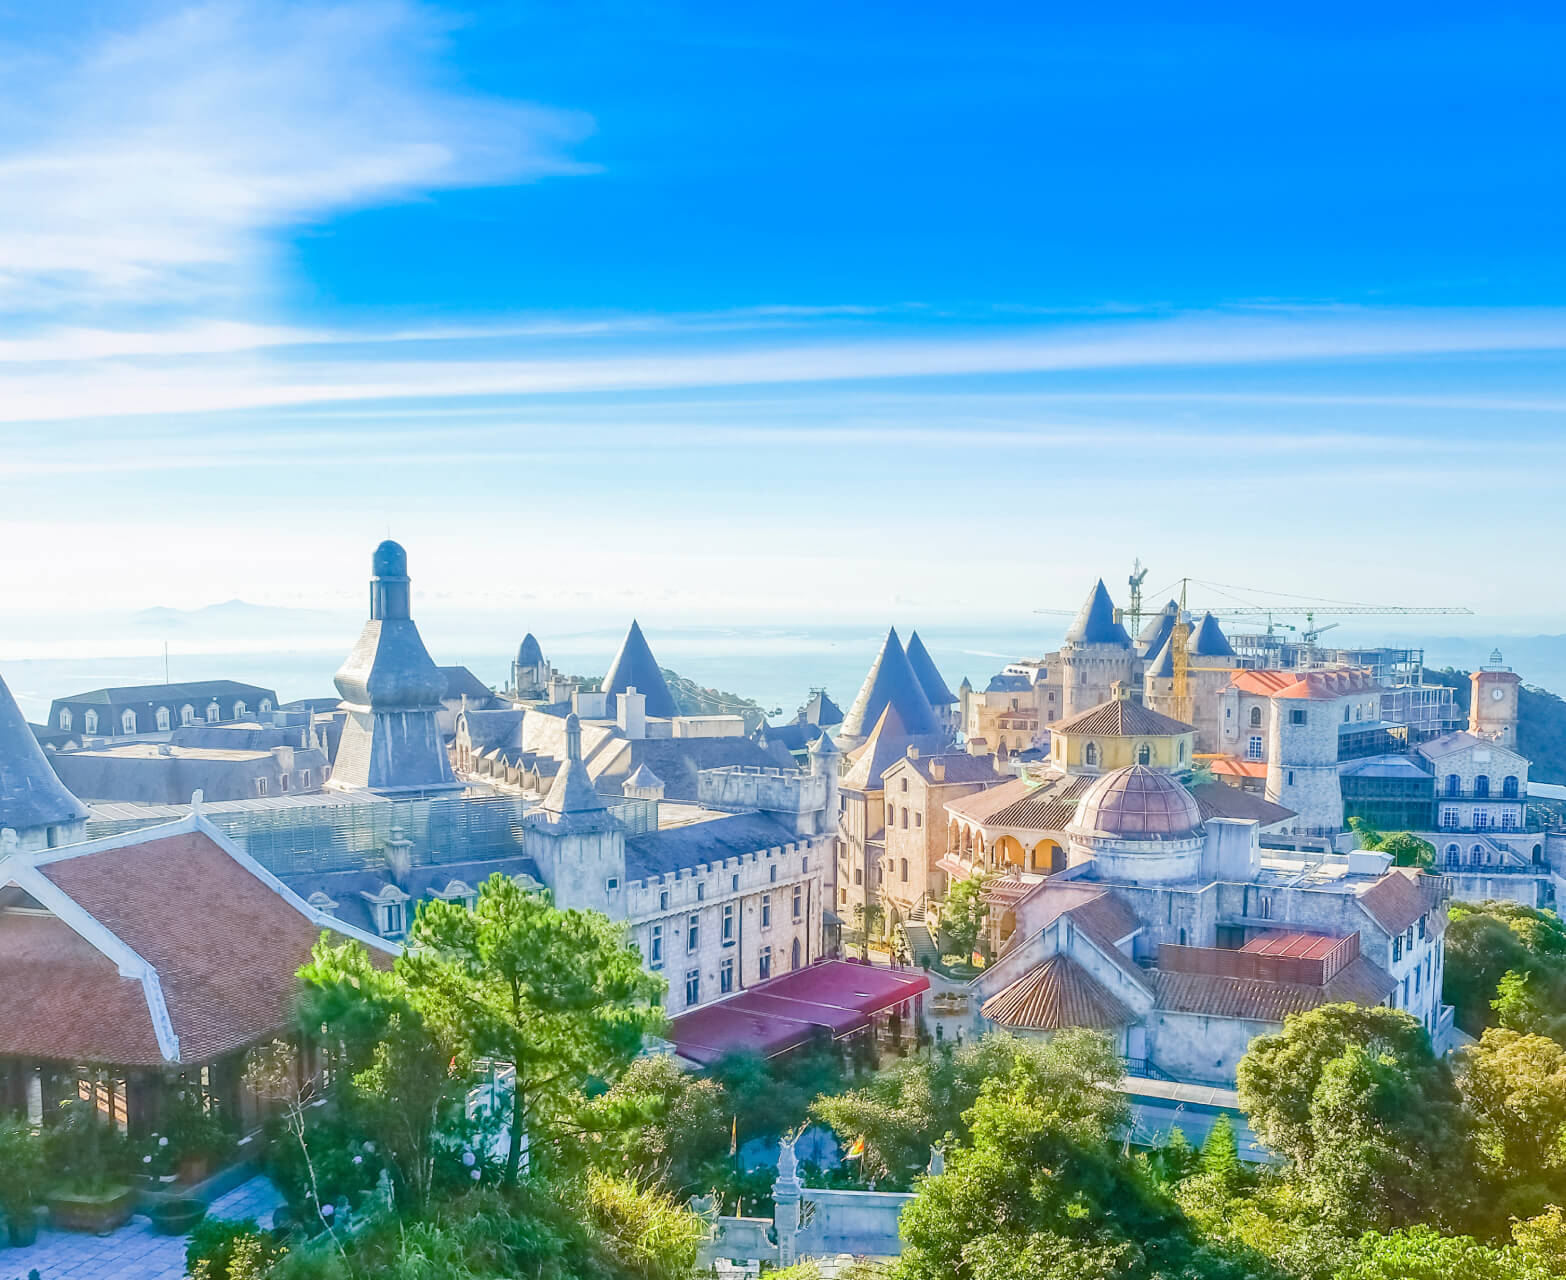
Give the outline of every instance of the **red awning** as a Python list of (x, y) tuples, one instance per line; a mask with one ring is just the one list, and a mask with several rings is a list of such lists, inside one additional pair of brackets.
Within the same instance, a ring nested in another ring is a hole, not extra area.
[(818, 962), (752, 988), (729, 999), (676, 1017), (672, 1023), (672, 1038), (681, 1057), (707, 1064), (731, 1051), (746, 1050), (773, 1057), (804, 1044), (822, 1030), (836, 1039), (869, 1026), (872, 1019), (928, 990), (930, 982), (919, 969), (894, 969), (835, 960)]

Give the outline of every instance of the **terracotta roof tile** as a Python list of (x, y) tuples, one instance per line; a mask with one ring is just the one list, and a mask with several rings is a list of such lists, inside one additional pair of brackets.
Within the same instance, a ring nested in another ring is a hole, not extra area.
[(1069, 1027), (1109, 1029), (1128, 1025), (1138, 1020), (1127, 1006), (1066, 955), (1057, 953), (986, 1000), (981, 1007), (982, 1015), (1006, 1027), (1040, 1031), (1052, 1031)]
[(1171, 1011), (1280, 1024), (1286, 1016), (1312, 1009), (1327, 1003), (1348, 1002), (1377, 1006), (1390, 995), (1395, 985), (1391, 976), (1363, 956), (1344, 967), (1329, 981), (1321, 986), (1155, 969), (1148, 971), (1155, 990), (1157, 1007)]
[(1395, 867), (1359, 892), (1358, 899), (1363, 908), (1390, 934), (1401, 933), (1440, 904), (1448, 896), (1442, 877), (1423, 873), (1415, 867)]
[(1049, 726), (1052, 733), (1075, 733), (1111, 736), (1170, 736), (1194, 733), (1194, 727), (1126, 698), (1117, 698), (1088, 709)]

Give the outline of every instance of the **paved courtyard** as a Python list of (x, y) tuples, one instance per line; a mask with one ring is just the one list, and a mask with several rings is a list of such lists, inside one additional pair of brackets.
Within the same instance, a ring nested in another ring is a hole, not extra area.
[[(185, 1274), (186, 1237), (158, 1235), (147, 1218), (137, 1215), (129, 1225), (107, 1238), (42, 1228), (34, 1245), (24, 1248), (0, 1248), (0, 1280), (25, 1280), (36, 1269), (40, 1280), (180, 1280)], [(213, 1202), (208, 1216), (227, 1219), (255, 1218), (263, 1225), (269, 1224), (272, 1212), (282, 1204), (282, 1198), (266, 1178), (255, 1177)]]

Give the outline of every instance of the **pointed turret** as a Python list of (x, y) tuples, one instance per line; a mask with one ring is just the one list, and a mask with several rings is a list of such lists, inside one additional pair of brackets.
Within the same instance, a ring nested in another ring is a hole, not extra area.
[(411, 587), (404, 548), (388, 539), (373, 552), (369, 617), (355, 646), (334, 679), (348, 714), (329, 785), (335, 789), (404, 792), (457, 789), (462, 786), (454, 778), (437, 719), (448, 681), (429, 656), (410, 613)]
[(0, 828), (15, 831), (19, 849), (46, 848), (83, 839), (88, 807), (69, 791), (59, 779), (4, 682), (0, 678)]
[(519, 649), (516, 661), (519, 667), (540, 667), (545, 663), (540, 644), (534, 635), (530, 632), (525, 635)]
[(1115, 609), (1102, 579), (1099, 578), (1065, 637), (1067, 644), (1084, 645), (1097, 644), (1131, 646), (1131, 640), (1123, 625), (1116, 619)]
[(881, 789), (881, 779), (885, 770), (906, 756), (911, 737), (895, 705), (889, 703), (883, 710), (866, 741), (858, 750), (841, 783), (842, 788), (863, 791), (875, 791)]
[(839, 735), (840, 745), (853, 746), (864, 740), (888, 706), (895, 705), (905, 732), (913, 735), (936, 736), (940, 731), (928, 698), (908, 659), (907, 654), (894, 627), (889, 632), (844, 720)]
[(1178, 601), (1171, 598), (1143, 629), (1138, 638), (1136, 647), (1139, 655), (1145, 659), (1155, 657), (1164, 646), (1173, 630), (1179, 611)]
[(633, 688), (645, 696), (645, 715), (657, 718), (674, 718), (680, 714), (673, 696), (637, 622), (634, 620), (604, 679), (602, 689), (606, 694), (619, 695)]
[(919, 683), (933, 707), (946, 707), (957, 702), (957, 698), (946, 684), (917, 632), (912, 632), (906, 648), (906, 655)]
[(1206, 612), (1195, 629), (1189, 647), (1190, 654), (1195, 657), (1211, 658), (1235, 656), (1232, 647), (1223, 633), (1219, 624), (1211, 612)]
[(583, 759), (580, 721), (575, 712), (566, 715), (565, 726), (566, 760), (556, 776), (542, 807), (546, 813), (556, 817), (586, 814), (605, 811), (607, 806), (597, 792)]

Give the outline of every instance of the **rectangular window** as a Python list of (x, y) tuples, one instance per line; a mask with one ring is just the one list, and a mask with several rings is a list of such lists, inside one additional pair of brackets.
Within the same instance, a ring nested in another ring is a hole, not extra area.
[(726, 904), (722, 910), (721, 939), (724, 946), (734, 946), (734, 905)]
[(669, 905), (669, 893), (667, 889), (659, 891), (659, 909), (666, 911)]
[(289, 778), (288, 774), (284, 773), (279, 777), (280, 789), (283, 793), (289, 791)]
[(693, 914), (688, 917), (687, 936), (687, 952), (694, 953), (699, 947), (699, 915)]
[(758, 975), (760, 980), (764, 981), (770, 978), (771, 964), (771, 946), (761, 948), (758, 960)]
[(1290, 722), (1292, 725), (1301, 726), (1306, 724), (1306, 712), (1304, 709), (1297, 708), (1291, 709), (1290, 716)]
[(1400, 960), (1402, 956), (1402, 948), (1403, 946), (1401, 934), (1393, 940), (1393, 946), (1392, 953), (1393, 961), (1396, 962)]
[(771, 908), (770, 895), (763, 895), (761, 901), (760, 916), (761, 928), (769, 928), (771, 924)]
[(736, 872), (732, 877), (732, 881), (731, 888), (733, 892), (738, 892), (740, 887), (740, 876)]
[(616, 892), (620, 887), (620, 882), (618, 877), (606, 877), (606, 892)]
[(914, 816), (914, 823), (916, 829), (922, 828), (922, 813), (916, 812)]
[(734, 981), (735, 965), (732, 957), (723, 961), (720, 967), (720, 994), (728, 994), (734, 991)]
[(685, 1002), (687, 1007), (698, 1004), (700, 1000), (700, 975), (699, 970), (691, 970), (686, 973), (685, 990)]
[(1264, 745), (1263, 738), (1259, 735), (1254, 735), (1249, 738), (1247, 755), (1250, 760), (1262, 760), (1264, 752)]
[(649, 964), (651, 968), (656, 969), (661, 968), (663, 963), (663, 924), (656, 924), (651, 926)]
[(809, 868), (809, 862), (808, 855), (804, 855), (801, 860), (801, 869), (802, 873), (808, 872)]
[(794, 921), (799, 921), (802, 917), (802, 889), (799, 885), (794, 887), (792, 899), (792, 913)]
[(268, 782), (266, 778), (258, 778), (256, 781), (258, 795), (264, 796), (268, 794)]
[(778, 866), (775, 864), (770, 867), (769, 882), (776, 883), (778, 876)]
[(706, 885), (704, 881), (697, 884), (697, 897), (698, 901), (704, 901), (706, 896)]

